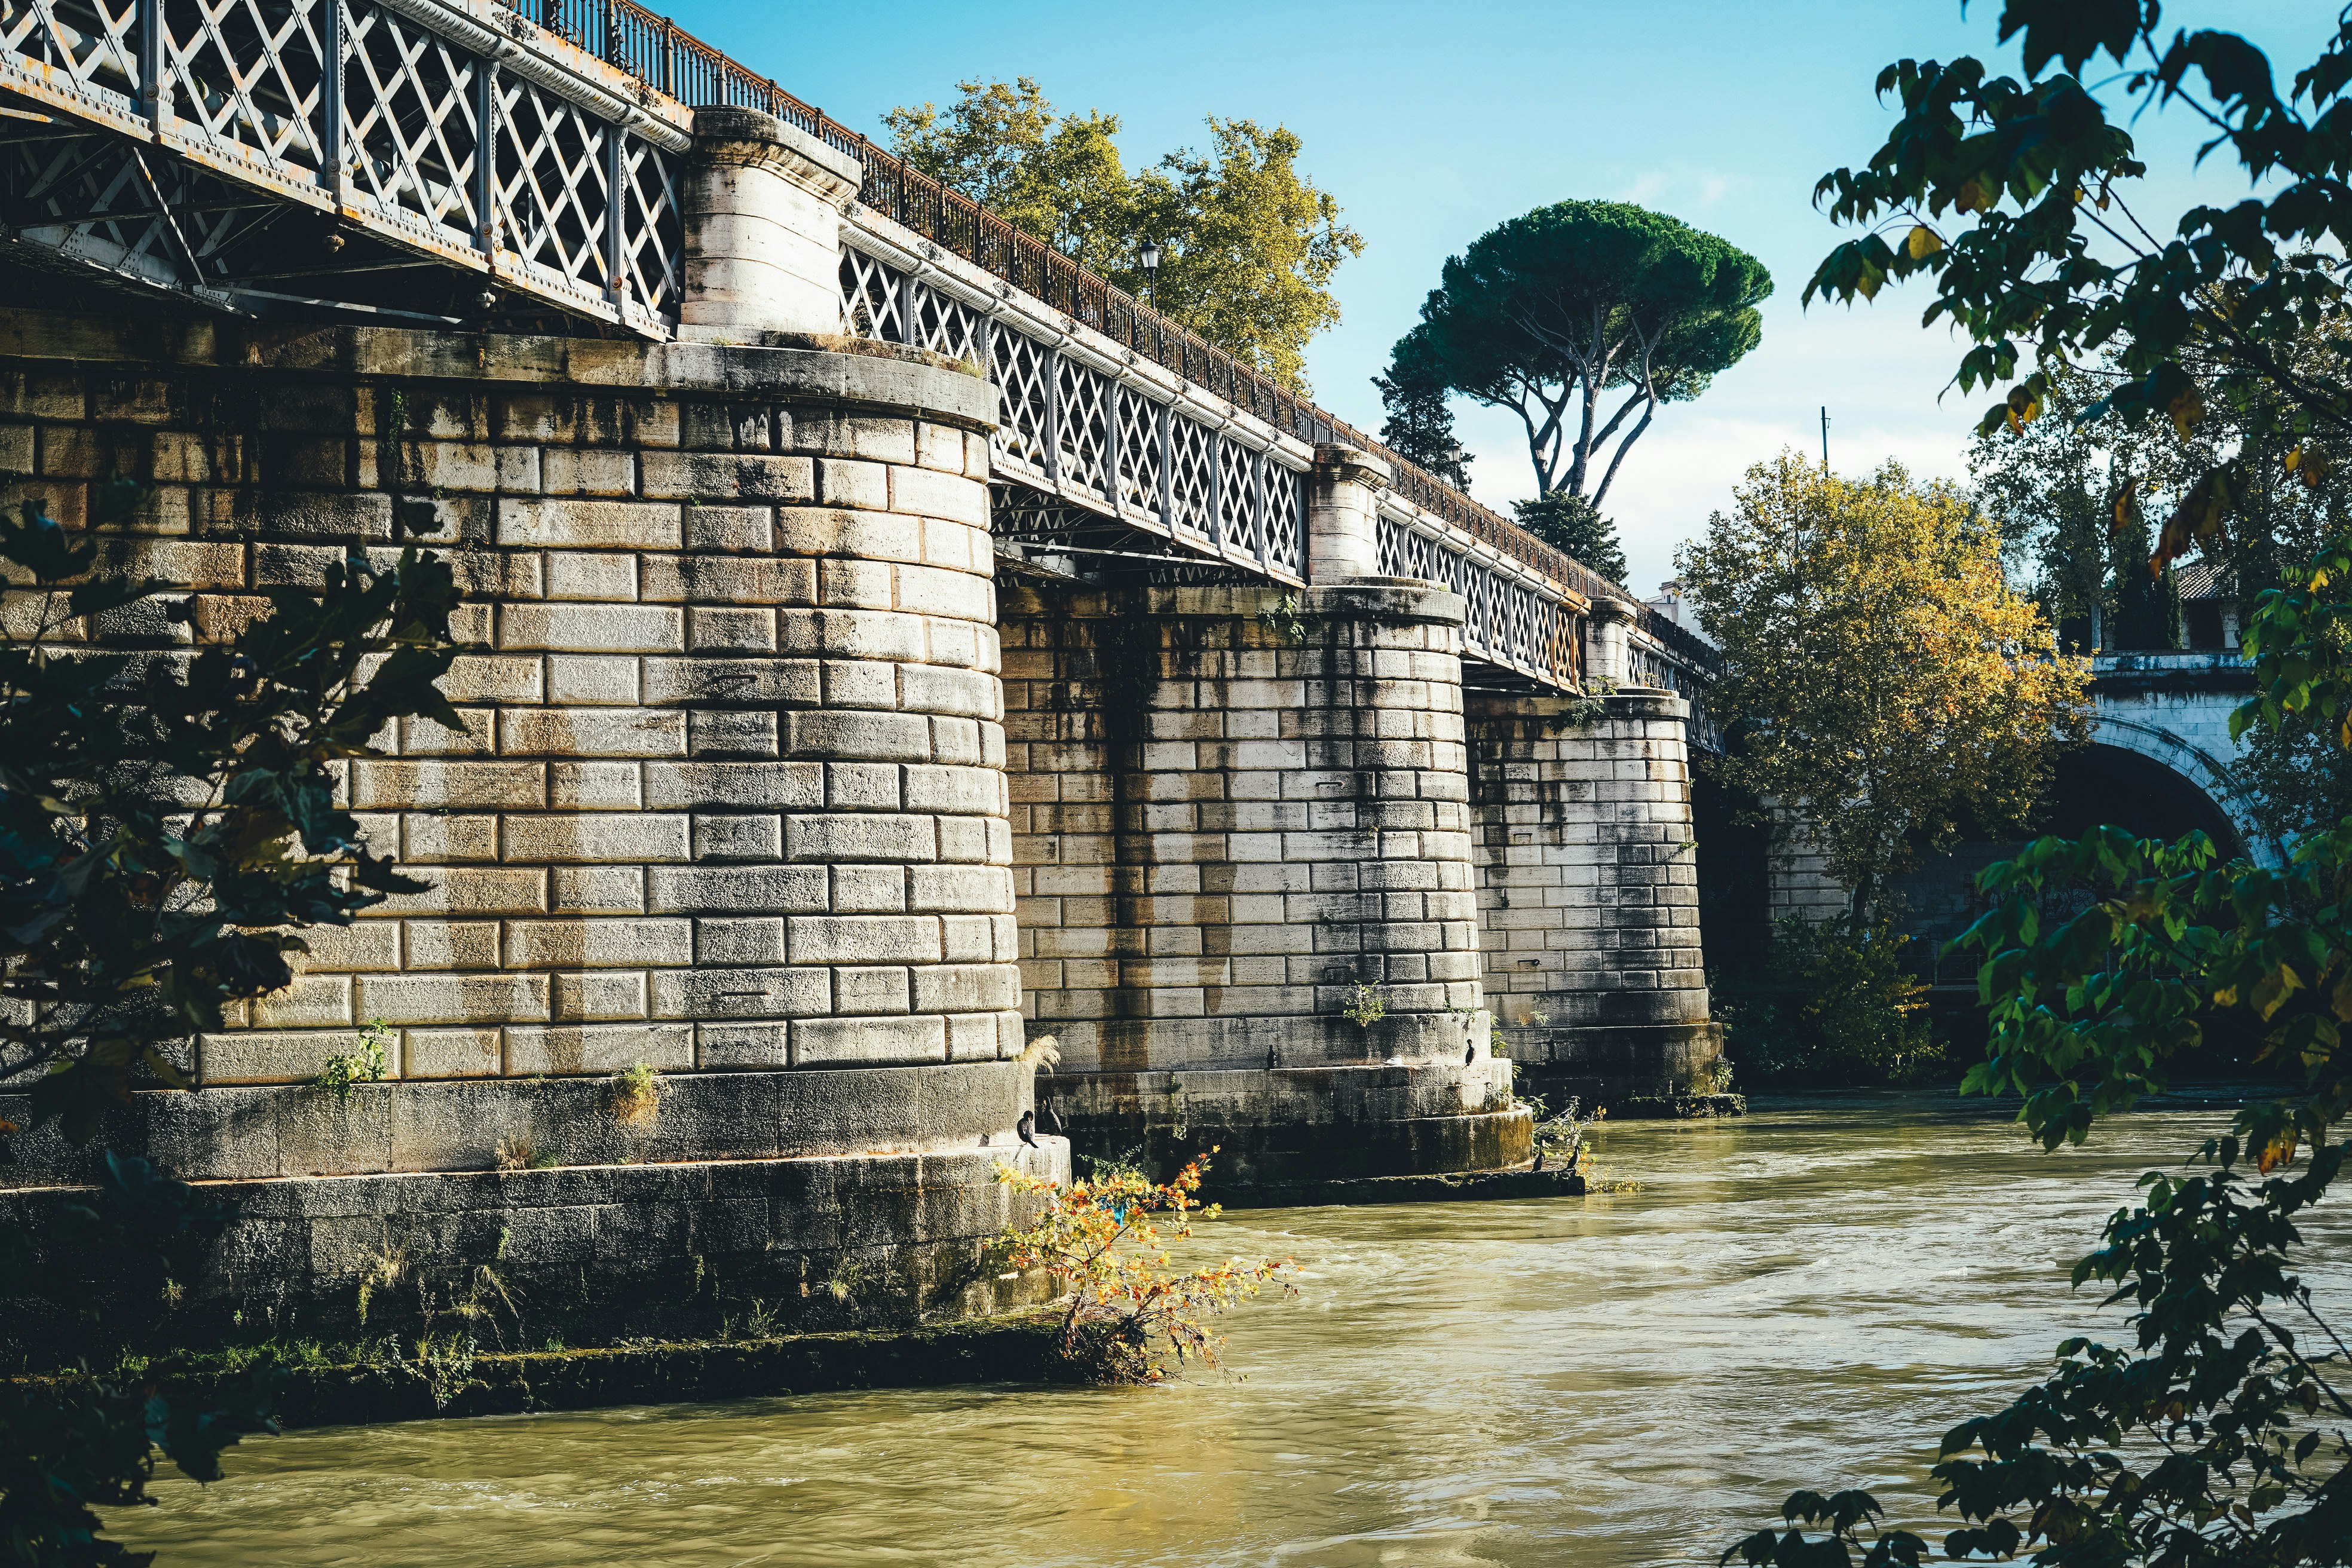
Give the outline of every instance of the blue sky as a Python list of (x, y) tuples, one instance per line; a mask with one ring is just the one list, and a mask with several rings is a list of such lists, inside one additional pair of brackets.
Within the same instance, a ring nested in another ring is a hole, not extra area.
[[(1302, 167), (1336, 196), (1368, 244), (1335, 281), (1344, 320), (1310, 347), (1307, 364), (1318, 400), (1347, 420), (1376, 430), (1381, 408), (1370, 383), (1449, 257), (1497, 221), (1567, 196), (1636, 200), (1722, 236), (1761, 258), (1777, 279), (1760, 346), (1696, 403), (1666, 408), (1630, 455), (1607, 503), (1625, 539), (1632, 584), (1647, 594), (1671, 569), (1673, 548), (1725, 505), (1745, 467), (1789, 445), (1818, 452), (1820, 406), (1829, 405), (1832, 466), (1852, 472), (1896, 457), (1922, 474), (1964, 475), (1964, 434), (1982, 396), (1939, 396), (1959, 350), (1917, 324), (1925, 292), (1891, 291), (1869, 308), (1799, 307), (1805, 279), (1841, 234), (1810, 206), (1812, 184), (1829, 167), (1864, 161), (1892, 120), (1870, 91), (1878, 68), (1895, 58), (1992, 53), (1999, 0), (1978, 0), (1964, 20), (1954, 0), (1481, 4), (1042, 4), (753, 5), (675, 0), (678, 23), (869, 136), (892, 105), (951, 99), (960, 78), (1034, 76), (1059, 107), (1117, 112), (1130, 167), (1204, 140), (1208, 112), (1286, 123), (1303, 138)], [(2326, 0), (2200, 0), (2168, 6), (2166, 24), (2234, 27), (2266, 47), (2284, 78), (2332, 28), (2336, 8)], [(2153, 228), (2192, 199), (2228, 200), (2244, 189), (2233, 167), (2216, 160), (2201, 176), (2183, 176), (2194, 130), (2178, 114), (2139, 128), (2147, 160), (2163, 175), (2138, 209)], [(1507, 413), (1470, 409), (1457, 416), (1478, 499), (1499, 508), (1534, 489), (1518, 422)]]

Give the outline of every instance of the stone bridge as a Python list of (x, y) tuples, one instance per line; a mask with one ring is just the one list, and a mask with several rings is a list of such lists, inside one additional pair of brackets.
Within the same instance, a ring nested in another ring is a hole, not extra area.
[[(2237, 770), (2242, 750), (2230, 735), (2229, 718), (2257, 689), (2252, 668), (2233, 647), (2098, 654), (2093, 660), (2091, 725), (2086, 745), (2061, 759), (2042, 830), (2073, 836), (2105, 823), (2167, 840), (2202, 829), (2227, 858), (2242, 855), (2268, 868), (2284, 865), (2284, 847), (2266, 831), (2255, 811), (2255, 801)], [(1931, 860), (1897, 885), (1901, 923), (1915, 935), (1937, 981), (1958, 996), (1974, 998), (1974, 968), (1966, 955), (1933, 958), (1936, 949), (1970, 925), (1984, 907), (1972, 880), (1981, 868), (2015, 852), (2017, 841), (1969, 841)], [(1822, 858), (1801, 829), (1783, 829), (1772, 841), (1769, 871), (1771, 916), (1824, 920), (1846, 911), (1850, 896), (1822, 869)]]
[[(301, 1321), (334, 1324), (370, 1259), (407, 1245), (456, 1269), (503, 1232), (525, 1288), (594, 1296), (604, 1321), (677, 1324), (698, 1289), (823, 1304), (826, 1270), (879, 1266), (906, 1315), (972, 1309), (993, 1297), (981, 1246), (1004, 1218), (998, 1157), (1066, 1171), (1067, 1144), (1012, 1141), (1034, 1093), (1096, 1152), (1219, 1153), (1228, 1187), (1509, 1166), (1529, 1143), (1496, 1038), (1546, 1085), (1618, 1100), (1685, 1091), (1713, 1060), (1692, 868), (1686, 728), (1708, 650), (1613, 585), (628, 0), (0, 0), (0, 261), (18, 285), (0, 320), (0, 461), (7, 493), (79, 524), (90, 484), (128, 474), (152, 489), (104, 560), (173, 592), (85, 628), (91, 639), (159, 653), (225, 633), (347, 551), (446, 546), (470, 593), (451, 690), (467, 730), (405, 723), (346, 773), (351, 804), (430, 888), (313, 937), (298, 984), (180, 1050), (198, 1090), (143, 1092), (114, 1135), (184, 1175), (234, 1184), (247, 1216), (201, 1295), (216, 1308), (268, 1285)], [(373, 1019), (391, 1030), (390, 1078), (339, 1100), (306, 1085)], [(656, 1126), (625, 1128), (607, 1111), (607, 1076), (641, 1061), (667, 1075)], [(72, 1180), (79, 1156), (33, 1139), (16, 1169), (25, 1182)], [(1024, 1048), (1050, 1034), (1059, 1064), (1034, 1075)]]

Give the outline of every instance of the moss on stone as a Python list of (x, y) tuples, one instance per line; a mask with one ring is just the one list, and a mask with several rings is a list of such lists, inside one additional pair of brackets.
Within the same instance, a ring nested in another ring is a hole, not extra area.
[(993, 1382), (1088, 1383), (1099, 1380), (1099, 1370), (1062, 1355), (1058, 1314), (1030, 1312), (911, 1328), (828, 1331), (757, 1339), (630, 1342), (616, 1346), (457, 1352), (438, 1345), (424, 1360), (392, 1353), (384, 1344), (321, 1346), (312, 1342), (268, 1343), (179, 1358), (194, 1394), (233, 1378), (259, 1374), (277, 1384), (278, 1422), (285, 1428), (591, 1408), (637, 1404), (712, 1401), (879, 1387), (913, 1387)]

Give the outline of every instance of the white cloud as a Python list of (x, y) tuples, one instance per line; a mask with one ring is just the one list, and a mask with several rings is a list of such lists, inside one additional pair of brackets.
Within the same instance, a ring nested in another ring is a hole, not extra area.
[(1722, 173), (1683, 168), (1652, 169), (1638, 174), (1612, 198), (1670, 213), (1686, 220), (1717, 205), (1742, 183), (1733, 176)]

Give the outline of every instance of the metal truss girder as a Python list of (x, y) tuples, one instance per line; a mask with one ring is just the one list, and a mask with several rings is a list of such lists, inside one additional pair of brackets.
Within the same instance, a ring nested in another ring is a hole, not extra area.
[(1502, 571), (1457, 542), (1415, 527), (1383, 510), (1375, 521), (1381, 574), (1437, 582), (1463, 596), (1465, 603), (1465, 657), (1551, 686), (1574, 688), (1581, 686), (1581, 640), (1575, 614), (1564, 602), (1542, 594), (1517, 574)]
[[(494, 281), (513, 307), (550, 307), (659, 340), (675, 333), (683, 244), (677, 163), (690, 138), (615, 69), (515, 16), (492, 28), (459, 0), (0, 0), (0, 98), (35, 106), (57, 123), (40, 138), (0, 141), (0, 200), (13, 216), (13, 242), (47, 257), (236, 310), (237, 279), (266, 275), (354, 279), (336, 302), (373, 310), (437, 300), (454, 285), (395, 283), (395, 252)], [(336, 265), (276, 257), (265, 267), (238, 257), (251, 228), (216, 219), (255, 202), (360, 242)], [(16, 149), (98, 138), (136, 156), (78, 151), (110, 176), (68, 202), (56, 172)], [(142, 203), (127, 183), (143, 163), (150, 199)]]
[(845, 318), (857, 335), (923, 347), (985, 368), (999, 392), (999, 425), (992, 450), (992, 468), (1018, 487), (1169, 544), (1223, 573), (1234, 569), (1292, 586), (1304, 585), (1306, 472), (1302, 456), (1280, 450), (1270, 431), (1255, 445), (1238, 426), (1212, 426), (1162, 394), (1158, 396), (1004, 313), (948, 290), (879, 255), (845, 246), (839, 276)]
[[(1214, 423), (1147, 374), (1102, 368), (1108, 354), (1073, 352), (1078, 331), (1001, 282), (992, 301), (966, 286), (953, 290), (923, 262), (862, 247), (855, 233), (843, 260), (842, 285), (847, 318), (857, 333), (946, 351), (971, 343), (1000, 390), (1000, 426), (992, 456), (999, 476), (1018, 481), (1014, 490), (1051, 500), (1000, 518), (999, 532), (1034, 529), (1036, 516), (1089, 515), (1165, 542), (1169, 552), (1194, 556), (1219, 572), (1294, 585), (1305, 583), (1307, 488), (1303, 464), (1271, 427), (1235, 408)], [(1383, 510), (1379, 521), (1381, 572), (1442, 583), (1465, 598), (1466, 659), (1500, 679), (1545, 689), (1581, 686), (1581, 603), (1466, 535), (1411, 508), (1412, 523)], [(936, 339), (940, 321), (952, 322), (953, 338)], [(1097, 538), (1063, 524), (1069, 541)]]

